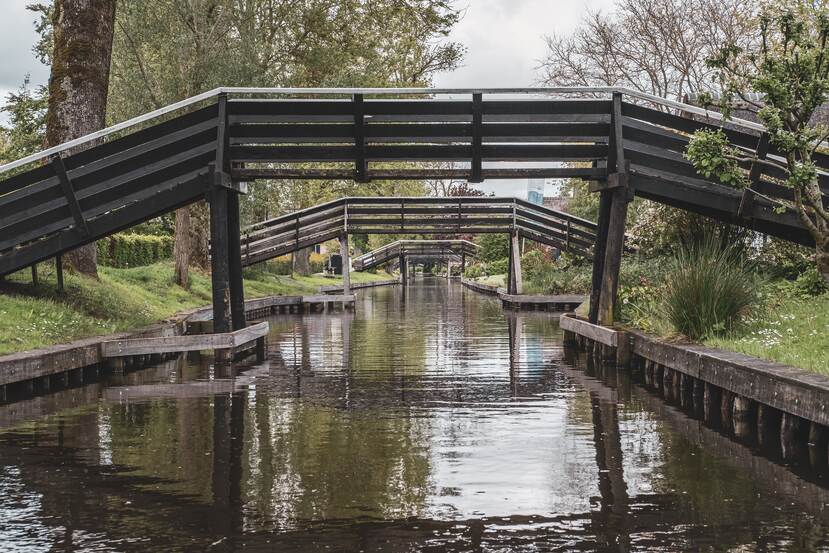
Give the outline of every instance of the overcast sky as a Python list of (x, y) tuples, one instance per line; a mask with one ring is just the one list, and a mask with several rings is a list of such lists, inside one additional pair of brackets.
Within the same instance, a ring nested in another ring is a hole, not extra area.
[[(610, 10), (614, 0), (457, 0), (457, 6), (464, 9), (464, 18), (455, 28), (451, 38), (464, 44), (468, 49), (463, 66), (454, 72), (438, 75), (434, 82), (437, 87), (521, 87), (534, 85), (538, 76), (535, 68), (544, 54), (544, 34), (565, 33), (574, 28), (587, 10)], [(34, 28), (35, 15), (24, 8), (31, 0), (0, 0), (2, 4), (2, 16), (0, 20), (0, 50), (3, 54), (0, 64), (0, 94), (4, 100), (8, 92), (19, 88), (25, 75), (29, 74), (33, 85), (46, 84), (49, 70), (33, 56), (32, 47), (37, 37)], [(481, 188), (502, 195), (526, 195), (526, 181), (502, 182), (484, 183)]]

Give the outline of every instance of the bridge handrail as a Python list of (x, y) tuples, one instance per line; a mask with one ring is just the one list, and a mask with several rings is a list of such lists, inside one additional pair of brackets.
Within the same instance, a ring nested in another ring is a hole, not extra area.
[[(545, 95), (568, 94), (607, 94), (618, 93), (654, 104), (724, 122), (724, 116), (718, 112), (623, 87), (606, 87), (473, 88), (268, 88), (246, 87), (219, 87), (121, 122), (8, 163), (0, 165), (0, 174), (65, 151), (106, 137), (110, 135), (139, 125), (165, 115), (217, 97), (221, 94), (257, 96), (274, 95), (333, 95), (351, 96), (355, 94), (372, 95), (447, 95), (460, 94), (519, 95), (530, 94)], [(764, 125), (738, 118), (729, 118), (729, 124), (759, 132), (765, 131)]]

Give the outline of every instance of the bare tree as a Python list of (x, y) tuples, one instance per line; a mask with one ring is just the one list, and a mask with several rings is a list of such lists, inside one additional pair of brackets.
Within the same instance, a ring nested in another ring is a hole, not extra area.
[(705, 60), (717, 52), (723, 43), (747, 44), (755, 38), (754, 2), (747, 0), (618, 0), (611, 13), (590, 12), (574, 32), (568, 35), (553, 35), (546, 37), (547, 52), (539, 67), (541, 82), (548, 85), (567, 86), (624, 86), (643, 92), (680, 100), (687, 94), (710, 91), (715, 84), (712, 70), (705, 66)]
[[(105, 123), (116, 0), (58, 0), (52, 14), (53, 33), (53, 47), (46, 126), (46, 141), (48, 146), (54, 146), (103, 128)], [(71, 265), (78, 271), (88, 275), (97, 276), (96, 244), (92, 243), (68, 253), (67, 257)]]

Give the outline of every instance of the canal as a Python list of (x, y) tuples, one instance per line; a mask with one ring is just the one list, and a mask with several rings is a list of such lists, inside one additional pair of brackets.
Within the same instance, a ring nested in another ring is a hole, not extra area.
[(0, 549), (5, 552), (32, 551), (341, 551), (829, 551), (829, 489), (826, 477), (801, 466), (789, 467), (702, 424), (631, 382), (629, 372), (598, 368), (562, 348), (562, 337), (553, 314), (504, 312), (497, 301), (438, 278), (426, 278), (405, 290), (390, 286), (359, 293), (355, 312), (273, 317), (268, 363), (238, 372), (234, 379), (204, 359), (178, 360), (0, 406)]

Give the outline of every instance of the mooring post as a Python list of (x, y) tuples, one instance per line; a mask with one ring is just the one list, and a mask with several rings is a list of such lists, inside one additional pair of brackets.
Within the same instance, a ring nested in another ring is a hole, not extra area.
[(739, 395), (735, 395), (733, 403), (733, 426), (735, 436), (739, 439), (744, 440), (752, 436), (752, 416), (753, 402), (748, 398)]
[(38, 279), (38, 275), (37, 264), (33, 264), (31, 267), (31, 271), (32, 285), (36, 287), (37, 287), (39, 282)]
[(783, 458), (789, 460), (799, 456), (802, 452), (804, 443), (806, 436), (804, 436), (805, 421), (799, 417), (785, 412), (783, 412), (781, 416), (780, 436), (781, 440), (780, 444)]
[(513, 231), (510, 236), (510, 259), (509, 261), (510, 269), (509, 273), (510, 275), (508, 292), (513, 295), (520, 295), (523, 291), (523, 284), (520, 253), (520, 246), (517, 232)]
[(347, 233), (343, 233), (340, 237), (339, 241), (340, 243), (340, 251), (342, 263), (343, 294), (348, 295), (350, 294), (350, 267), (349, 246)]
[(241, 225), (239, 207), (239, 193), (234, 191), (227, 191), (228, 210), (228, 250), (231, 308), (233, 330), (239, 330), (246, 327), (244, 291), (241, 257)]

